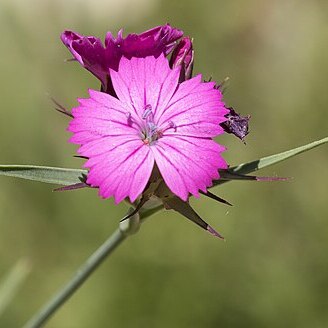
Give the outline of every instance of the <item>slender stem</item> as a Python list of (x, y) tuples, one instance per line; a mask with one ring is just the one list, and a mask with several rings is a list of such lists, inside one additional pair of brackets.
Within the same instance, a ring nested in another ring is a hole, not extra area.
[(74, 293), (86, 280), (93, 272), (105, 259), (109, 255), (126, 239), (126, 237), (138, 231), (140, 224), (140, 216), (137, 214), (127, 220), (122, 222), (117, 230), (95, 251), (79, 269), (67, 284), (54, 295), (49, 302), (44, 305), (22, 328), (35, 328), (42, 327), (43, 325)]
[(50, 301), (41, 308), (39, 312), (26, 323), (23, 328), (36, 328), (40, 327), (56, 312), (58, 308), (70, 298), (73, 294), (85, 281), (91, 274), (103, 261), (127, 236), (118, 228), (87, 260), (79, 269), (69, 282), (57, 293), (54, 296)]

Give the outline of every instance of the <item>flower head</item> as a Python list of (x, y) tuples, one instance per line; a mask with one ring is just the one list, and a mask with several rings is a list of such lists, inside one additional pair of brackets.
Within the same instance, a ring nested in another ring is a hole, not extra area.
[(203, 82), (200, 75), (179, 84), (181, 65), (171, 69), (167, 60), (163, 54), (158, 57), (151, 56), (144, 58), (121, 58), (117, 70), (109, 69), (116, 97), (99, 91), (89, 90), (90, 98), (78, 100), (80, 105), (72, 110), (73, 118), (69, 125), (69, 131), (73, 132), (70, 142), (82, 145), (77, 152), (88, 159), (84, 166), (90, 169), (86, 182), (93, 187), (99, 187), (99, 194), (105, 198), (113, 196), (117, 204), (128, 196), (132, 203), (140, 196), (146, 187), (154, 168), (158, 169), (164, 182), (171, 192), (184, 201), (188, 200), (189, 194), (199, 197), (199, 191), (206, 192), (206, 188), (212, 185), (212, 180), (219, 178), (218, 170), (228, 167), (220, 154), (225, 148), (211, 139), (224, 132), (220, 124), (226, 120), (225, 115), (229, 112), (223, 105), (221, 92), (214, 88), (215, 82)]
[(157, 57), (162, 54), (167, 55), (172, 51), (176, 44), (177, 40), (182, 37), (183, 32), (168, 25), (160, 26), (151, 29), (140, 34), (129, 34), (125, 39), (123, 36), (123, 31), (120, 30), (116, 39), (109, 31), (106, 35), (104, 46), (100, 39), (93, 36), (84, 36), (72, 31), (64, 31), (61, 36), (61, 40), (70, 51), (75, 59), (84, 67), (96, 76), (102, 83), (102, 90), (113, 93), (111, 82), (109, 69), (117, 71), (120, 60), (123, 56), (130, 59), (133, 57), (143, 58), (149, 56), (153, 56)]

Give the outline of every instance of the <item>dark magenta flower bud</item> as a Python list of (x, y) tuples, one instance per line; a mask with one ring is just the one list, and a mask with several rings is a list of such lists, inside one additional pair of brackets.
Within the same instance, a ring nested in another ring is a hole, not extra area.
[(173, 68), (181, 65), (180, 82), (184, 81), (191, 78), (192, 74), (193, 65), (194, 53), (192, 45), (192, 40), (188, 37), (183, 37), (176, 47), (173, 52), (172, 55), (170, 62), (170, 66)]

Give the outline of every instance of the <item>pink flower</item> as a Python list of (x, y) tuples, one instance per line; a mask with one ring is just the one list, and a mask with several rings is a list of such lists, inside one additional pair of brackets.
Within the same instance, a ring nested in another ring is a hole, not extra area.
[(73, 117), (68, 129), (73, 135), (69, 142), (82, 145), (77, 152), (88, 159), (84, 166), (90, 169), (86, 182), (93, 187), (99, 187), (99, 193), (103, 198), (114, 197), (117, 204), (127, 197), (133, 202), (143, 193), (155, 167), (159, 170), (160, 174), (170, 191), (186, 202), (190, 194), (199, 197), (199, 191), (206, 193), (208, 187), (212, 185), (212, 180), (219, 178), (218, 170), (228, 168), (220, 153), (226, 149), (215, 142), (212, 138), (223, 133), (223, 128), (219, 125), (227, 119), (223, 116), (229, 112), (224, 106), (221, 92), (214, 88), (216, 82), (203, 82), (200, 75), (179, 84), (181, 65), (171, 69), (163, 54), (158, 57), (134, 58), (129, 59), (124, 57), (120, 60), (117, 70), (109, 69), (116, 97), (99, 91), (89, 90), (90, 98), (79, 100), (79, 106), (72, 110)]
[(176, 45), (178, 39), (182, 37), (183, 33), (182, 31), (171, 27), (168, 23), (166, 25), (153, 28), (140, 34), (129, 34), (125, 39), (123, 36), (123, 31), (120, 30), (116, 39), (109, 31), (106, 35), (105, 40), (105, 45), (103, 45), (100, 39), (93, 36), (84, 36), (72, 31), (64, 31), (61, 36), (61, 40), (70, 51), (75, 59), (84, 67), (96, 76), (102, 83), (102, 89), (109, 93), (113, 93), (109, 71), (111, 69), (117, 71), (122, 56), (129, 58), (135, 57), (142, 58), (149, 56), (153, 56), (157, 57), (163, 53), (166, 56), (173, 50)]

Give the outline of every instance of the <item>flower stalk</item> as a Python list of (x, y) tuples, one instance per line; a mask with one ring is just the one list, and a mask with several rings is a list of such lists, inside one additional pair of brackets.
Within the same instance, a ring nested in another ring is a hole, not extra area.
[[(88, 278), (111, 253), (129, 236), (137, 232), (139, 229), (141, 223), (139, 214), (137, 213), (128, 219), (121, 222), (118, 229), (93, 253), (77, 271), (73, 277), (40, 309), (22, 328), (37, 328), (42, 327), (59, 308), (69, 299)], [(128, 212), (133, 211), (132, 207)]]

